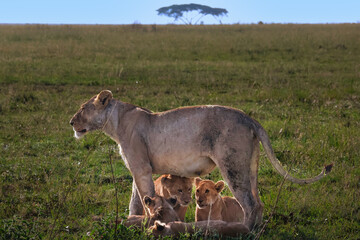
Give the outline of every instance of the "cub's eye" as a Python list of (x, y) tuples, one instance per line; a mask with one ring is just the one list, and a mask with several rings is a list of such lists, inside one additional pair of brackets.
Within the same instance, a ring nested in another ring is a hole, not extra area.
[(197, 193), (199, 193), (199, 190), (196, 190)]
[(192, 189), (190, 188), (188, 190), (190, 193)]
[(209, 193), (209, 190), (207, 189), (206, 188), (205, 193)]
[(180, 189), (177, 190), (179, 191), (177, 192), (182, 193), (182, 190)]

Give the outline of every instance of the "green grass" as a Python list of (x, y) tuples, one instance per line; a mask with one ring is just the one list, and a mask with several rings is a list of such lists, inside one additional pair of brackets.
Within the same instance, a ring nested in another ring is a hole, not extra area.
[[(310, 177), (318, 174), (325, 164), (334, 163), (333, 172), (320, 182), (305, 186), (285, 182), (274, 214), (261, 238), (266, 239), (360, 239), (360, 168), (359, 164), (360, 152), (360, 24), (326, 25), (242, 25), (220, 26), (150, 26), (134, 24), (122, 26), (96, 26), (0, 25), (0, 239), (46, 239), (50, 237), (72, 239), (111, 238), (115, 235), (114, 223), (116, 208), (115, 190), (109, 163), (110, 153), (114, 164), (119, 202), (119, 215), (125, 217), (128, 213), (132, 179), (117, 151), (117, 145), (102, 133), (94, 132), (79, 141), (75, 140), (69, 120), (83, 102), (103, 89), (110, 89), (116, 98), (156, 111), (162, 111), (185, 105), (212, 104), (226, 105), (241, 109), (260, 122), (268, 132), (277, 157), (292, 174), (298, 177)], [(269, 220), (282, 178), (277, 174), (262, 151), (259, 172), (259, 189), (261, 198), (265, 205), (264, 220)], [(136, 231), (119, 226), (117, 234), (121, 238), (143, 239), (145, 231)], [(194, 203), (187, 212), (186, 221), (194, 221)], [(216, 170), (207, 177), (215, 181), (222, 178)], [(103, 221), (94, 221), (93, 216), (103, 216)], [(231, 195), (227, 188), (223, 195)], [(50, 230), (58, 214), (54, 229)], [(247, 238), (254, 238), (256, 232)], [(88, 151), (92, 151), (87, 160)]]

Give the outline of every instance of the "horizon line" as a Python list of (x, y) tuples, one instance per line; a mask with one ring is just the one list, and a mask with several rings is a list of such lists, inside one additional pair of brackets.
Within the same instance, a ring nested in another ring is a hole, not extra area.
[(278, 22), (267, 22), (259, 21), (256, 23), (222, 23), (214, 24), (216, 23), (208, 24), (188, 24), (166, 23), (144, 23), (136, 22), (132, 23), (1, 23), (0, 21), (0, 25), (112, 25), (116, 26), (117, 25), (121, 26), (130, 25), (162, 25), (164, 26), (169, 25), (190, 26), (199, 26), (210, 25), (212, 26), (217, 25), (221, 26), (222, 25), (292, 25), (290, 24), (297, 25), (320, 25), (353, 24), (360, 24), (360, 21), (354, 22), (337, 22), (315, 23), (310, 23), (282, 22), (284, 23)]

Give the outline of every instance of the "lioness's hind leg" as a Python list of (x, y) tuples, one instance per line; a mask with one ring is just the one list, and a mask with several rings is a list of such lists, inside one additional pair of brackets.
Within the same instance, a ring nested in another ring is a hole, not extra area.
[(250, 175), (251, 187), (252, 194), (256, 200), (258, 204), (257, 205), (256, 214), (257, 214), (255, 222), (257, 224), (261, 224), (262, 220), (263, 208), (264, 206), (259, 196), (258, 185), (258, 179), (257, 181), (258, 175), (259, 160), (260, 154), (260, 149), (259, 142), (257, 138), (254, 138), (253, 145), (254, 146), (251, 159)]
[(257, 189), (257, 185), (253, 185), (257, 180), (256, 176), (254, 179), (254, 174), (256, 175), (256, 172), (252, 171), (253, 166), (253, 162), (254, 149), (256, 152), (256, 146), (255, 149), (251, 142), (248, 146), (241, 149), (230, 148), (224, 153), (226, 154), (222, 153), (222, 157), (217, 159), (220, 161), (215, 161), (217, 164), (224, 179), (227, 183), (231, 191), (242, 207), (244, 211), (244, 217), (245, 215), (244, 223), (249, 229), (253, 228), (256, 222), (258, 222), (259, 215), (261, 215), (262, 210), (262, 206), (259, 197), (255, 188)]

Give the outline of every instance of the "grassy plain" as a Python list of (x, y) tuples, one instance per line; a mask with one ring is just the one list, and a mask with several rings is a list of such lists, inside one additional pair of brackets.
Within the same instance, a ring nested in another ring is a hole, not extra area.
[[(69, 120), (83, 102), (103, 89), (110, 89), (116, 98), (156, 111), (161, 111), (185, 105), (213, 104), (226, 105), (241, 109), (261, 123), (268, 132), (278, 159), (296, 177), (310, 177), (318, 174), (325, 164), (334, 163), (333, 172), (320, 182), (304, 186), (285, 182), (274, 215), (270, 217), (282, 178), (275, 172), (262, 150), (259, 173), (259, 188), (261, 199), (265, 205), (264, 221), (270, 220), (260, 239), (360, 239), (360, 43), (360, 24), (345, 24), (341, 25), (242, 25), (220, 26), (151, 26), (137, 25), (115, 26), (92, 26), (0, 25), (0, 239), (80, 239), (111, 239), (114, 235), (112, 223), (115, 217), (116, 205), (114, 185), (109, 162), (111, 158), (114, 162), (120, 216), (127, 216), (132, 178), (121, 160), (114, 142), (101, 133), (95, 132), (76, 142)], [(133, 231), (120, 226), (117, 235), (125, 239), (143, 239), (145, 232)], [(187, 214), (186, 221), (194, 221), (194, 203)], [(216, 170), (206, 178), (217, 180), (222, 178)], [(94, 221), (93, 216), (104, 216), (102, 221)], [(253, 239), (258, 229), (244, 239)]]

